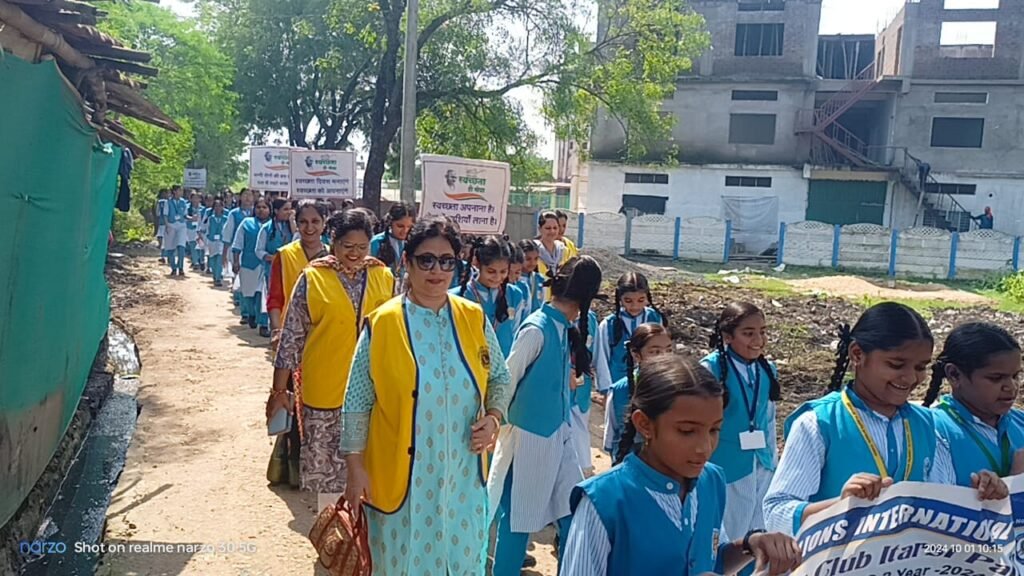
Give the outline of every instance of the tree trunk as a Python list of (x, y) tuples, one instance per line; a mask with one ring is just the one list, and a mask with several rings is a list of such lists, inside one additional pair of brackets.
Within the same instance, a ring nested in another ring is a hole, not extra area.
[(395, 91), (401, 99), (401, 91), (396, 81), (398, 60), (397, 55), (402, 40), (400, 25), (404, 2), (399, 2), (392, 7), (385, 3), (389, 10), (385, 11), (384, 22), (386, 38), (385, 52), (382, 56), (376, 82), (376, 88), (370, 112), (370, 148), (364, 173), (363, 194), (363, 205), (379, 213), (381, 200), (382, 180), (384, 174), (388, 149), (397, 131), (397, 127), (392, 129), (395, 107), (401, 115), (401, 103), (394, 103)]

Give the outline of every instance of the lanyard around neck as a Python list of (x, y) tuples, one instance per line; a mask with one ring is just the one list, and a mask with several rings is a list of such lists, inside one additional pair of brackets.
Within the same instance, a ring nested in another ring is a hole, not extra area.
[(753, 432), (756, 427), (756, 415), (757, 403), (759, 398), (760, 382), (759, 367), (755, 364), (752, 365), (752, 372), (749, 365), (745, 371), (751, 380), (751, 385), (753, 388), (753, 396), (752, 400), (748, 398), (747, 387), (740, 373), (740, 369), (732, 355), (726, 352), (729, 363), (737, 374), (737, 378), (749, 420), (749, 431)]
[[(842, 391), (842, 399), (844, 406), (855, 422), (861, 435), (868, 447), (871, 453), (879, 472), (882, 477), (891, 477), (883, 459), (874, 441), (868, 432), (857, 410), (854, 406), (846, 389)], [(913, 440), (908, 419), (904, 417), (903, 419), (906, 445), (906, 462), (903, 480), (905, 481), (909, 479), (913, 461)]]
[(1001, 457), (1001, 462), (998, 462), (986, 444), (969, 423), (958, 413), (954, 407), (944, 400), (938, 407), (949, 415), (967, 434), (981, 450), (989, 462), (992, 470), (996, 472), (1000, 477), (1008, 475), (1010, 471), (1011, 463), (1010, 445), (1007, 433), (999, 434), (997, 429), (997, 436), (999, 436), (999, 442)]

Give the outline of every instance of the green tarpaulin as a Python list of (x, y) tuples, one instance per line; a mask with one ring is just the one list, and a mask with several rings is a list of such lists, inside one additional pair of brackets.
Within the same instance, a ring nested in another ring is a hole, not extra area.
[(0, 526), (11, 517), (45, 468), (73, 416), (109, 318), (109, 294), (103, 274), (121, 150), (99, 142), (95, 130), (86, 123), (78, 98), (52, 61), (33, 64), (0, 51)]

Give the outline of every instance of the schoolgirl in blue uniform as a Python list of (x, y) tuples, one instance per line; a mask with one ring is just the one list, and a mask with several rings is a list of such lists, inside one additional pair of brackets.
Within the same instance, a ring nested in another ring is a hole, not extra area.
[(938, 433), (950, 446), (957, 485), (972, 486), (979, 471), (991, 470), (1001, 477), (1018, 474), (1024, 470), (1013, 470), (1014, 454), (1024, 448), (1024, 411), (1015, 408), (1022, 372), (1021, 349), (1017, 341), (1003, 328), (991, 324), (976, 322), (958, 326), (948, 335), (944, 347), (932, 368), (932, 379), (922, 405), (933, 406), (938, 397), (943, 381), (949, 379), (953, 393), (943, 395), (933, 410)]
[[(652, 575), (670, 574), (690, 576), (710, 572), (732, 574), (754, 561), (771, 575), (785, 574), (801, 562), (801, 552), (791, 536), (756, 531), (734, 536), (721, 527), (727, 500), (725, 477), (720, 468), (709, 462), (722, 426), (726, 392), (718, 381), (702, 366), (674, 355), (662, 355), (641, 365), (629, 411), (630, 415), (623, 440), (623, 461), (609, 471), (583, 482), (571, 492), (573, 516), (565, 546), (561, 576)], [(634, 452), (634, 436), (643, 437), (640, 451)]]
[(405, 274), (403, 254), (406, 239), (415, 222), (416, 211), (415, 206), (404, 203), (397, 203), (390, 207), (382, 222), (383, 231), (373, 236), (370, 245), (370, 254), (391, 268), (395, 281), (395, 294), (404, 293), (404, 282)]
[(165, 208), (165, 225), (164, 246), (171, 269), (171, 275), (184, 276), (183, 270), (187, 241), (187, 228), (186, 223), (188, 208), (188, 202), (182, 197), (183, 191), (180, 186), (175, 186), (172, 191), (173, 196), (166, 201)]
[[(806, 518), (829, 507), (839, 499), (854, 496), (871, 500), (877, 498), (883, 488), (901, 480), (954, 484), (955, 478), (949, 447), (937, 434), (932, 411), (909, 402), (911, 392), (924, 381), (933, 351), (933, 337), (924, 319), (914, 310), (899, 303), (885, 302), (866, 309), (852, 329), (841, 326), (837, 362), (826, 397), (803, 403), (785, 422), (785, 447), (763, 505), (767, 529), (794, 534)], [(992, 472), (982, 471), (974, 484), (983, 500), (1007, 497), (1006, 485)], [(854, 380), (843, 385), (848, 365), (854, 366)]]
[(270, 206), (267, 200), (262, 198), (256, 202), (254, 210), (255, 216), (243, 220), (236, 233), (231, 247), (234, 255), (234, 267), (239, 276), (242, 301), (242, 320), (252, 328), (259, 326), (269, 328), (269, 316), (261, 310), (261, 291), (262, 263), (256, 254), (256, 244), (260, 228), (270, 218)]
[[(227, 221), (223, 232), (224, 242), (224, 251), (223, 255), (225, 260), (232, 264), (232, 271), (237, 277), (239, 270), (233, 266), (233, 261), (228, 261), (228, 251), (232, 249), (237, 231), (243, 221), (253, 215), (253, 192), (243, 188), (238, 197), (238, 205), (233, 208), (228, 212)], [(239, 306), (244, 321), (245, 317), (244, 310), (242, 307), (241, 290), (233, 290), (233, 298), (236, 306)]]
[(583, 479), (573, 438), (571, 410), (573, 401), (569, 372), (573, 367), (577, 378), (590, 371), (590, 356), (586, 346), (590, 324), (583, 322), (576, 326), (576, 319), (588, 317), (591, 301), (597, 296), (601, 281), (600, 267), (593, 258), (582, 256), (565, 263), (549, 281), (553, 300), (529, 316), (520, 328), (507, 361), (515, 391), (507, 416), (508, 424), (500, 432), (488, 483), (491, 510), (497, 512), (497, 532), (493, 576), (518, 576), (522, 568), (530, 535), (554, 523), (563, 539), (569, 526), (569, 499), (572, 488)]
[(165, 249), (163, 240), (165, 235), (165, 231), (166, 221), (165, 217), (168, 191), (162, 188), (158, 193), (156, 212), (157, 228), (156, 233), (157, 243), (160, 248), (160, 256), (159, 261), (162, 265), (167, 262), (169, 252)]
[[(273, 200), (271, 204), (272, 217), (260, 227), (255, 250), (257, 256), (263, 264), (263, 284), (261, 288), (261, 296), (265, 299), (268, 294), (273, 260), (279, 249), (297, 239), (298, 235), (294, 223), (294, 211), (291, 199), (279, 198)], [(269, 326), (260, 325), (260, 335), (266, 337), (271, 335)]]
[(507, 241), (496, 236), (475, 238), (469, 255), (478, 272), (476, 278), (471, 280), (468, 266), (465, 271), (458, 288), (452, 289), (450, 293), (466, 298), (481, 305), (493, 327), (503, 354), (507, 356), (510, 352), (524, 301), (523, 296), (517, 287), (508, 283), (508, 271), (511, 258), (511, 248)]
[(201, 249), (197, 248), (199, 244), (199, 232), (203, 210), (200, 197), (197, 193), (193, 192), (190, 196), (186, 222), (187, 230), (187, 244), (186, 248), (190, 264), (191, 270), (202, 270), (204, 260)]
[(520, 287), (528, 297), (530, 312), (540, 309), (545, 300), (544, 287), (544, 277), (538, 272), (539, 249), (535, 241), (527, 238), (519, 242), (519, 247), (523, 252), (523, 264), (519, 281)]
[(618, 279), (615, 294), (615, 310), (601, 322), (600, 327), (602, 345), (598, 350), (595, 362), (598, 390), (603, 393), (607, 391), (613, 383), (625, 378), (627, 369), (626, 343), (639, 325), (652, 322), (667, 325), (664, 317), (654, 304), (646, 277), (638, 272), (627, 272)]
[(211, 211), (208, 215), (205, 235), (206, 247), (210, 270), (212, 274), (214, 287), (219, 287), (223, 286), (223, 232), (227, 219), (222, 199), (216, 197)]
[(767, 341), (765, 316), (759, 308), (747, 302), (732, 302), (725, 307), (718, 318), (710, 343), (713, 351), (700, 361), (726, 388), (732, 400), (726, 410), (719, 444), (711, 460), (725, 472), (729, 504), (726, 510), (725, 527), (730, 534), (743, 534), (755, 529), (765, 529), (762, 505), (776, 467), (778, 452), (776, 428), (776, 403), (780, 397), (777, 368), (763, 356)]
[[(589, 477), (593, 472), (593, 466), (591, 452), (591, 440), (589, 424), (589, 414), (592, 402), (593, 378), (590, 373), (585, 373), (582, 377), (577, 379), (577, 385), (573, 392), (573, 404), (572, 409), (573, 429), (580, 466), (585, 476)], [(600, 345), (599, 341), (600, 333), (598, 329), (599, 323), (596, 313), (591, 309), (587, 314), (588, 334), (587, 349), (592, 358), (596, 348)]]
[(646, 361), (659, 356), (673, 353), (674, 345), (667, 329), (659, 323), (647, 323), (637, 327), (627, 345), (629, 356), (627, 356), (627, 375), (612, 385), (606, 397), (605, 408), (605, 430), (602, 448), (613, 458), (622, 451), (620, 446), (627, 419), (627, 411), (635, 386), (636, 369)]
[(457, 288), (461, 286), (461, 281), (466, 273), (470, 273), (470, 279), (475, 278), (477, 271), (473, 268), (470, 253), (471, 247), (476, 240), (475, 236), (468, 234), (461, 234), (460, 238), (462, 242), (462, 250), (459, 256), (456, 267), (456, 271), (451, 283), (450, 288)]

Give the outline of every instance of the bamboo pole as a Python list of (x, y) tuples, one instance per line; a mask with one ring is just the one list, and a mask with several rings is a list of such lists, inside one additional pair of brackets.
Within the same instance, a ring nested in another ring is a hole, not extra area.
[(74, 0), (49, 0), (45, 1), (31, 0), (6, 0), (11, 3), (25, 5), (29, 11), (46, 11), (55, 12), (64, 10), (97, 16), (99, 11), (96, 7), (86, 3)]
[(120, 113), (153, 125), (162, 129), (174, 132), (180, 132), (180, 128), (176, 124), (172, 125), (158, 119), (152, 117), (141, 111), (137, 110), (114, 98), (108, 100), (108, 108), (113, 111)]
[(93, 43), (102, 44), (117, 47), (127, 47), (123, 43), (91, 26), (79, 24), (63, 24), (58, 26), (58, 31), (67, 37), (71, 37), (89, 41)]
[(158, 69), (150, 66), (145, 66), (140, 64), (115, 60), (103, 57), (95, 57), (95, 63), (101, 67), (109, 69), (114, 69), (145, 76), (154, 77), (158, 75)]
[(0, 21), (18, 30), (24, 36), (41, 44), (58, 57), (75, 67), (86, 70), (94, 68), (96, 63), (66, 43), (61, 35), (35, 21), (18, 7), (4, 0), (0, 0)]
[(129, 88), (120, 84), (112, 83), (105, 86), (110, 96), (142, 114), (145, 114), (169, 126), (176, 132), (180, 131), (180, 126), (177, 125), (173, 119), (162, 112), (159, 108), (148, 101), (143, 97)]
[(42, 11), (28, 12), (32, 18), (43, 25), (57, 27), (61, 25), (78, 24), (94, 25), (98, 22), (95, 17), (90, 15), (76, 12), (64, 11), (54, 12)]
[(107, 70), (103, 70), (103, 76), (106, 81), (110, 83), (114, 83), (123, 85), (137, 91), (144, 90), (149, 86), (145, 83), (134, 79), (119, 71), (106, 69)]
[(149, 53), (119, 47), (93, 43), (84, 42), (71, 42), (78, 50), (87, 55), (114, 58), (130, 61), (148, 63), (152, 58)]
[(132, 141), (120, 135), (106, 127), (100, 127), (98, 131), (101, 138), (109, 140), (124, 147), (130, 148), (137, 155), (148, 159), (157, 164), (163, 162), (161, 157)]

